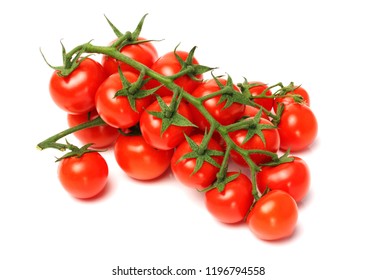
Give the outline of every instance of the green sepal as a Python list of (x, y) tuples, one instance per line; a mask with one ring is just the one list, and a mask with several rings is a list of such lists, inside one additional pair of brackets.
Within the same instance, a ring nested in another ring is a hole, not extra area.
[(289, 149), (280, 157), (278, 157), (269, 162), (261, 164), (259, 165), (264, 166), (277, 166), (281, 164), (290, 162), (294, 161), (294, 157), (290, 156), (290, 151)]
[(219, 180), (215, 181), (212, 185), (200, 191), (202, 192), (206, 192), (213, 189), (217, 189), (220, 194), (223, 190), (224, 191), (226, 185), (234, 180), (238, 178), (241, 173), (242, 172), (239, 172), (230, 176), (228, 176), (224, 179)]
[(85, 145), (80, 148), (69, 143), (67, 139), (66, 142), (66, 149), (72, 150), (61, 157), (60, 158), (56, 158), (56, 161), (54, 162), (58, 162), (66, 158), (73, 157), (82, 157), (85, 153), (96, 152), (103, 152), (106, 150), (99, 150), (89, 149), (93, 144), (94, 143), (89, 143)]
[(206, 138), (203, 138), (202, 143), (199, 145), (194, 142), (190, 137), (185, 134), (186, 141), (187, 141), (192, 151), (182, 156), (177, 162), (177, 163), (182, 161), (186, 159), (196, 159), (195, 167), (193, 171), (190, 175), (191, 176), (198, 172), (201, 168), (203, 166), (204, 162), (207, 162), (212, 165), (220, 169), (220, 165), (211, 157), (216, 156), (223, 156), (224, 154), (222, 151), (214, 150), (207, 149), (206, 145), (205, 147), (205, 143), (204, 139)]

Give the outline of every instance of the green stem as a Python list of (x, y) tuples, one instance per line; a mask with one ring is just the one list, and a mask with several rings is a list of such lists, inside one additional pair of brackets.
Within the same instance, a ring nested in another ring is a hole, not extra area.
[(55, 142), (66, 136), (77, 131), (87, 128), (92, 127), (98, 126), (106, 124), (100, 117), (98, 117), (92, 120), (78, 125), (65, 130), (54, 135), (41, 142), (37, 145), (37, 149), (42, 150), (46, 149), (47, 148), (53, 148), (58, 149), (62, 151), (64, 151), (68, 148), (68, 144), (63, 144), (57, 143)]

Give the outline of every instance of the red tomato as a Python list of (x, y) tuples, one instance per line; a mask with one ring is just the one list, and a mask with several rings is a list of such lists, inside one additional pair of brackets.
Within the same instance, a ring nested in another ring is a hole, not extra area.
[(106, 76), (103, 67), (97, 62), (87, 57), (86, 59), (82, 60), (78, 67), (69, 75), (65, 77), (59, 75), (58, 71), (55, 70), (50, 80), (49, 88), (50, 94), (54, 102), (62, 109), (71, 114), (81, 114), (89, 111), (95, 107), (95, 96), (97, 89), (106, 78)]
[[(182, 68), (174, 53), (175, 52), (169, 52), (159, 58), (151, 67), (152, 70), (162, 75), (166, 76), (170, 76), (178, 73)], [(174, 83), (181, 87), (184, 90), (189, 93), (193, 92), (200, 83), (200, 81), (196, 81), (192, 79), (187, 75), (184, 75), (174, 80)], [(173, 92), (164, 86), (161, 86), (155, 93), (161, 96), (173, 95)], [(147, 89), (155, 88), (161, 85), (157, 80), (151, 79), (146, 85)], [(176, 53), (184, 62), (187, 58), (189, 53), (184, 51), (176, 51)], [(202, 74), (194, 76), (198, 79), (202, 79)], [(198, 61), (193, 57), (193, 64), (198, 64)]]
[[(255, 86), (249, 88), (249, 91), (252, 96), (258, 96), (262, 94), (268, 87), (266, 84), (259, 82), (249, 82), (249, 84), (259, 84)], [(252, 100), (254, 101), (254, 102), (262, 106), (269, 111), (271, 110), (273, 106), (274, 100), (273, 98), (256, 98)], [(265, 94), (267, 95), (265, 96), (272, 96), (272, 92), (269, 90), (267, 90)]]
[[(213, 117), (222, 125), (228, 125), (233, 123), (238, 120), (244, 115), (245, 105), (238, 103), (234, 103), (225, 109), (226, 101), (219, 103), (221, 96), (217, 96), (204, 101), (202, 104), (210, 114)], [(220, 90), (221, 89), (213, 78), (198, 86), (192, 94), (193, 96), (198, 98), (203, 97)], [(210, 127), (209, 123), (205, 117), (200, 113), (196, 107), (190, 104), (190, 107), (193, 113), (194, 122), (200, 129), (208, 131)], [(226, 85), (226, 80), (221, 78), (217, 80), (222, 84)], [(235, 86), (233, 88), (238, 91), (240, 90)]]
[(311, 109), (307, 106), (302, 104), (297, 103), (293, 103), (288, 105), (285, 107), (278, 125), (278, 129), (280, 137), (280, 149), (285, 150), (290, 149), (291, 153), (292, 152), (300, 151), (305, 149), (313, 143), (317, 135), (318, 129), (318, 124), (315, 116)]
[(126, 174), (131, 177), (138, 180), (149, 180), (157, 178), (163, 174), (169, 167), (171, 158), (173, 154), (173, 150), (159, 150), (147, 144), (142, 136), (125, 136), (121, 135), (117, 140), (114, 147), (114, 152), (117, 163)]
[(84, 199), (93, 197), (100, 193), (104, 189), (107, 182), (108, 172), (108, 166), (104, 158), (97, 152), (84, 153), (80, 158), (75, 156), (67, 158), (61, 160), (58, 167), (58, 176), (61, 183), (68, 193), (77, 198)]
[(294, 160), (291, 162), (284, 163), (277, 166), (263, 166), (260, 172), (257, 173), (257, 185), (260, 192), (263, 194), (267, 187), (272, 190), (282, 190), (286, 192), (292, 196), (296, 202), (300, 201), (305, 197), (309, 190), (310, 182), (310, 171), (308, 166), (304, 160), (298, 157), (294, 156)]
[[(80, 141), (86, 144), (93, 143), (92, 148), (105, 148), (110, 146), (114, 143), (117, 138), (119, 134), (117, 129), (108, 125), (102, 125), (100, 126), (92, 127), (77, 131), (73, 133)], [(86, 113), (74, 115), (70, 114), (67, 115), (67, 119), (69, 127), (73, 127), (94, 119), (99, 116), (95, 109), (91, 111)]]
[[(128, 97), (124, 96), (118, 96), (114, 98), (116, 92), (122, 89), (123, 87), (119, 73), (115, 73), (107, 78), (98, 89), (95, 100), (98, 113), (104, 121), (112, 127), (125, 129), (135, 125), (139, 122), (141, 113), (151, 102), (151, 97), (137, 98), (135, 101), (136, 112), (131, 106)], [(123, 72), (125, 78), (131, 83), (137, 82), (138, 76), (131, 72)]]
[[(257, 114), (260, 110), (259, 108), (254, 107), (250, 105), (246, 105), (245, 108), (245, 112), (244, 110), (243, 116), (252, 117), (256, 116)], [(269, 118), (267, 114), (263, 111), (261, 117), (267, 120), (269, 120)]]
[[(152, 115), (150, 112), (161, 112), (161, 108), (158, 101), (154, 101), (142, 114), (140, 120), (140, 129), (143, 136), (146, 142), (150, 145), (158, 149), (165, 150), (173, 149), (186, 139), (185, 138), (184, 134), (189, 135), (193, 130), (193, 126), (182, 126), (170, 125), (162, 134), (162, 119)], [(177, 112), (184, 117), (190, 121), (192, 120), (191, 113), (189, 108), (185, 102), (181, 102), (178, 108)], [(163, 101), (169, 106), (171, 104), (172, 96), (163, 97)]]
[[(275, 153), (278, 151), (280, 143), (279, 134), (277, 129), (263, 129), (262, 132), (264, 136), (265, 140), (265, 145), (261, 138), (256, 134), (252, 136), (249, 140), (243, 143), (248, 133), (248, 129), (241, 129), (228, 133), (234, 143), (238, 146), (244, 149), (249, 150), (254, 149), (263, 150)], [(267, 155), (255, 153), (251, 153), (250, 157), (253, 162), (258, 165), (262, 163), (265, 163), (271, 160), (271, 157)], [(240, 154), (233, 150), (231, 152), (231, 158), (238, 164), (245, 166), (247, 166), (247, 164)], [(263, 124), (272, 125), (272, 123), (265, 119), (261, 118), (258, 124)]]
[[(154, 46), (151, 42), (143, 42), (145, 43), (131, 44), (125, 46), (119, 51), (124, 55), (136, 61), (141, 63), (150, 68), (157, 59), (158, 55), (157, 51)], [(120, 66), (122, 71), (127, 71), (132, 72), (139, 75), (139, 71), (128, 65), (109, 56), (105, 55), (102, 58), (102, 64), (104, 68), (107, 75), (110, 76), (110, 75), (118, 72), (118, 66)], [(139, 37), (138, 41), (146, 40), (143, 38)]]
[(257, 201), (248, 215), (247, 222), (249, 229), (259, 238), (265, 240), (277, 240), (291, 236), (295, 229), (298, 218), (298, 209), (295, 200), (286, 192), (279, 190), (274, 190), (269, 192)]
[[(218, 220), (224, 223), (236, 223), (240, 222), (244, 219), (252, 204), (254, 199), (252, 193), (252, 184), (250, 180), (247, 176), (242, 173), (240, 173), (238, 177), (232, 181), (226, 184), (224, 190), (220, 193), (217, 188), (215, 188), (210, 190), (205, 193), (205, 204), (209, 212)], [(227, 177), (237, 174), (237, 172), (228, 172)]]
[[(203, 165), (197, 172), (193, 174), (197, 162), (197, 158), (192, 158), (184, 159), (180, 161), (181, 157), (187, 154), (193, 152), (188, 142), (184, 141), (177, 147), (172, 158), (171, 163), (171, 168), (173, 173), (177, 179), (185, 185), (189, 187), (201, 190), (211, 185), (216, 179), (216, 175), (219, 170), (219, 168), (208, 162), (204, 161)], [(207, 149), (210, 150), (223, 151), (222, 147), (214, 139), (210, 139)], [(199, 147), (202, 142), (204, 137), (202, 134), (197, 134), (190, 137)], [(220, 166), (223, 160), (223, 156), (213, 156), (212, 159)]]
[(296, 94), (302, 96), (305, 105), (310, 106), (310, 99), (309, 95), (305, 89), (300, 86), (300, 87), (295, 88), (293, 91), (287, 93), (287, 95), (288, 96), (275, 98), (273, 107), (275, 112), (277, 111), (277, 108), (279, 103), (283, 103), (286, 107), (289, 104), (295, 103), (294, 98), (289, 96), (292, 94)]

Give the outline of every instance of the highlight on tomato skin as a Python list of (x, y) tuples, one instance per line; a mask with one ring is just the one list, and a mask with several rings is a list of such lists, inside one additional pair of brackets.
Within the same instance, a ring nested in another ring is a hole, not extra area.
[(246, 222), (250, 230), (260, 239), (272, 241), (290, 237), (294, 232), (298, 219), (298, 208), (294, 199), (286, 192), (279, 190), (272, 190), (260, 198), (253, 207), (247, 217)]

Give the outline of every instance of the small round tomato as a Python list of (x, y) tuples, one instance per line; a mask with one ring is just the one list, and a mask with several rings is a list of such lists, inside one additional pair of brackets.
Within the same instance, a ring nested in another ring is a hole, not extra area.
[(59, 164), (58, 169), (58, 176), (61, 183), (65, 190), (73, 196), (82, 199), (91, 198), (99, 194), (106, 186), (108, 175), (108, 166), (104, 158), (97, 152), (88, 152), (79, 157), (75, 156), (62, 159)]
[(59, 75), (59, 71), (54, 71), (50, 80), (49, 89), (50, 94), (55, 104), (68, 113), (73, 114), (81, 114), (89, 111), (95, 107), (95, 96), (97, 89), (106, 78), (104, 70), (101, 64), (89, 58), (85, 58), (80, 63), (78, 67), (66, 77)]
[[(132, 108), (131, 104), (127, 96), (119, 96), (115, 97), (116, 93), (123, 88), (120, 75), (119, 73), (115, 73), (107, 78), (98, 89), (95, 100), (96, 108), (101, 118), (109, 125), (113, 127), (122, 129), (129, 128), (135, 125), (139, 122), (141, 113), (150, 103), (152, 99), (150, 96), (143, 98), (135, 98), (135, 107), (136, 111)], [(137, 81), (138, 77), (137, 75), (131, 72), (123, 72), (123, 74), (128, 81), (128, 82), (133, 83)]]
[[(77, 131), (73, 133), (81, 142), (86, 144), (93, 143), (92, 148), (105, 148), (110, 146), (114, 143), (117, 138), (119, 134), (117, 129), (106, 124), (104, 125), (92, 127)], [(86, 113), (74, 115), (70, 114), (67, 115), (67, 119), (69, 127), (74, 127), (94, 119), (98, 117), (97, 111), (93, 109), (92, 111)]]
[[(197, 162), (197, 158), (180, 159), (185, 155), (192, 152), (192, 149), (187, 141), (184, 141), (177, 147), (172, 158), (171, 163), (171, 168), (173, 173), (178, 180), (185, 185), (189, 187), (201, 190), (207, 187), (213, 183), (216, 179), (216, 175), (220, 169), (207, 161), (204, 161), (200, 169), (195, 173), (193, 173), (195, 169)], [(208, 142), (207, 150), (223, 151), (222, 147), (213, 139)], [(198, 146), (200, 146), (203, 140), (204, 136), (201, 134), (197, 134), (190, 137), (193, 142)], [(212, 159), (220, 166), (223, 160), (223, 156), (213, 156)], [(204, 155), (205, 151), (202, 153), (204, 157)]]
[(295, 200), (297, 202), (301, 201), (307, 194), (309, 190), (310, 182), (310, 171), (308, 166), (304, 160), (296, 156), (293, 156), (294, 160), (290, 162), (283, 163), (279, 165), (275, 166), (263, 166), (260, 172), (257, 173), (257, 186), (260, 192), (264, 193), (267, 187), (271, 190), (282, 190), (286, 192), (292, 196)]
[[(206, 100), (202, 104), (205, 109), (209, 112), (211, 116), (217, 120), (221, 125), (228, 125), (233, 123), (240, 119), (244, 115), (245, 105), (235, 102), (228, 107), (224, 108), (227, 102), (226, 100), (220, 102), (221, 95), (220, 97), (219, 95)], [(196, 88), (196, 90), (191, 94), (195, 97), (199, 98), (204, 97), (221, 89), (217, 83), (215, 79), (211, 79), (204, 82)], [(193, 113), (194, 122), (198, 127), (204, 131), (206, 130), (208, 131), (210, 127), (208, 120), (202, 115), (196, 107), (190, 104), (190, 107)], [(225, 79), (219, 78), (218, 80), (222, 85), (226, 85), (227, 81)], [(234, 90), (239, 91), (239, 89), (234, 85)]]
[[(152, 42), (141, 42), (143, 43), (130, 44), (123, 47), (120, 51), (122, 54), (136, 61), (141, 63), (150, 68), (157, 59), (158, 55), (157, 51)], [(119, 61), (112, 57), (105, 55), (102, 58), (102, 64), (104, 68), (107, 75), (109, 76), (113, 74), (118, 72), (119, 65), (122, 71), (127, 71), (132, 72), (139, 75), (139, 71), (135, 69), (127, 64), (123, 62)], [(142, 41), (146, 39), (139, 37), (137, 41)]]
[[(245, 112), (244, 110), (243, 116), (250, 117), (255, 117), (261, 109), (254, 107), (250, 105), (246, 105), (245, 108)], [(262, 112), (261, 117), (267, 120), (269, 120), (269, 118), (267, 114), (263, 111)]]
[(290, 149), (291, 152), (295, 152), (300, 151), (305, 149), (313, 143), (317, 135), (318, 129), (318, 125), (317, 120), (314, 114), (310, 108), (307, 105), (296, 103), (285, 106), (280, 121), (278, 125), (278, 129), (280, 137), (280, 149), (285, 150)]
[[(179, 126), (172, 124), (163, 132), (162, 131), (163, 120), (160, 118), (155, 116), (150, 112), (162, 112), (159, 102), (155, 100), (142, 114), (140, 120), (140, 129), (143, 136), (146, 142), (150, 145), (158, 149), (165, 150), (169, 150), (174, 148), (185, 140), (185, 134), (188, 135), (193, 131), (193, 126)], [(178, 107), (177, 112), (188, 120), (192, 121), (191, 113), (188, 106), (185, 102), (181, 102)], [(171, 106), (172, 96), (167, 96), (162, 98), (163, 102), (168, 106)]]
[(160, 177), (169, 167), (171, 158), (173, 154), (173, 150), (159, 150), (146, 143), (143, 137), (138, 135), (126, 136), (120, 135), (117, 140), (114, 147), (114, 152), (117, 163), (126, 174), (131, 177), (138, 180), (150, 180)]
[[(224, 223), (236, 223), (240, 222), (244, 219), (250, 208), (252, 204), (254, 199), (252, 193), (252, 184), (250, 180), (247, 176), (242, 173), (239, 173), (237, 178), (233, 180), (226, 184), (224, 189), (221, 192), (216, 188), (210, 190), (205, 193), (205, 203), (206, 207), (211, 214), (218, 220)], [(237, 174), (237, 172), (228, 172), (227, 177)]]
[[(228, 133), (234, 143), (238, 146), (246, 150), (255, 150), (253, 149), (268, 151), (274, 153), (278, 151), (280, 143), (279, 132), (274, 128), (269, 129), (262, 129), (265, 141), (265, 145), (259, 135), (255, 134), (248, 140), (244, 143), (245, 140), (248, 134), (248, 129), (241, 129)], [(271, 160), (271, 156), (259, 153), (250, 153), (250, 158), (254, 163), (258, 165), (262, 163), (265, 163)], [(240, 154), (233, 149), (231, 152), (231, 158), (238, 164), (243, 166), (247, 166), (246, 162)], [(259, 124), (265, 125), (269, 125), (274, 126), (271, 122), (261, 117)]]
[(298, 220), (298, 208), (294, 199), (286, 192), (279, 190), (274, 190), (269, 192), (257, 201), (248, 215), (247, 222), (249, 229), (259, 238), (265, 240), (276, 240), (289, 237), (293, 234)]
[[(151, 67), (152, 70), (162, 75), (167, 76), (171, 76), (178, 73), (182, 68), (182, 67), (175, 55), (175, 53), (184, 61), (187, 59), (189, 53), (184, 51), (177, 50), (174, 54), (174, 52), (169, 52), (159, 58)], [(174, 83), (181, 87), (184, 90), (189, 93), (193, 92), (197, 86), (201, 83), (202, 75), (200, 74), (195, 76), (198, 80), (193, 79), (187, 75), (184, 75), (174, 80)], [(166, 96), (173, 95), (173, 92), (164, 86), (161, 86), (155, 93), (161, 96)], [(145, 86), (149, 89), (155, 88), (161, 85), (157, 80), (151, 79)], [(197, 65), (199, 63), (194, 56), (192, 62), (192, 63)]]
[[(262, 94), (265, 90), (265, 95), (268, 96), (272, 96), (272, 92), (269, 90), (267, 85), (261, 82), (249, 82), (249, 84), (254, 84), (256, 85), (251, 87), (250, 86), (249, 91), (252, 97), (258, 96)], [(258, 104), (262, 106), (267, 110), (269, 111), (271, 110), (273, 106), (274, 100), (273, 98), (254, 98), (253, 101)]]
[(286, 107), (289, 104), (296, 103), (291, 95), (293, 94), (300, 95), (303, 99), (304, 104), (308, 106), (310, 106), (310, 98), (308, 93), (305, 89), (300, 86), (301, 87), (296, 87), (293, 91), (286, 93), (288, 94), (284, 97), (279, 97), (275, 98), (273, 107), (275, 112), (277, 111), (277, 108), (279, 103), (283, 103)]

